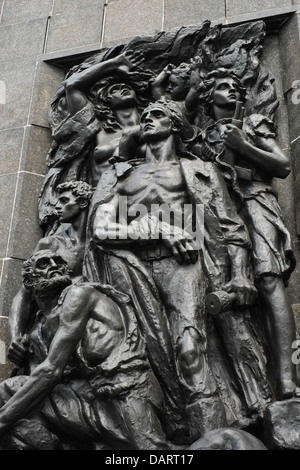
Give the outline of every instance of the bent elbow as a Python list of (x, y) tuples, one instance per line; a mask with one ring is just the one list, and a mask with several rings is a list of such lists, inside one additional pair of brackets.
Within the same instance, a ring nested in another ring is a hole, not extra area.
[(59, 382), (61, 378), (62, 370), (54, 364), (47, 363), (47, 364), (42, 365), (36, 370), (44, 381), (51, 384), (54, 384)]

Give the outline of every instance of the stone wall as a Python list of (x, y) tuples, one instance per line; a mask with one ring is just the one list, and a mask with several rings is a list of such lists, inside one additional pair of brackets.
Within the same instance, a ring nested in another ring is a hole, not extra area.
[[(233, 25), (262, 18), (266, 21), (268, 34), (266, 39), (263, 60), (276, 80), (281, 105), (277, 114), (280, 144), (293, 157), (293, 172), (286, 181), (276, 182), (284, 214), (293, 238), (296, 255), (300, 261), (298, 236), (300, 226), (297, 215), (300, 167), (298, 156), (300, 145), (299, 105), (295, 99), (295, 81), (300, 79), (300, 10), (300, 0), (261, 0), (254, 2), (245, 0), (0, 0), (0, 228), (0, 265), (1, 279), (0, 302), (0, 380), (7, 376), (11, 365), (6, 361), (7, 326), (10, 304), (20, 285), (20, 272), (22, 263), (30, 254), (41, 235), (37, 217), (37, 199), (45, 171), (45, 157), (51, 142), (47, 116), (50, 102), (68, 67), (99, 51), (102, 47), (125, 43), (135, 36), (148, 35), (178, 27), (198, 24), (209, 18), (215, 24)], [(290, 283), (289, 291), (297, 320), (300, 315), (299, 264)]]

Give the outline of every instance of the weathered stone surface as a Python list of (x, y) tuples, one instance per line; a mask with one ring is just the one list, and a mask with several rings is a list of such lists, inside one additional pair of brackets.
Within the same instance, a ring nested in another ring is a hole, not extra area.
[[(11, 0), (8, 2), (4, 2), (3, 11), (1, 21), (1, 25), (6, 25), (19, 23), (26, 22), (37, 19), (46, 18), (51, 12), (53, 0)], [(2, 3), (0, 2), (0, 8)]]
[(300, 304), (296, 304), (291, 307), (293, 307), (293, 311), (295, 319), (297, 331), (297, 332), (300, 337)]
[[(47, 53), (64, 50), (72, 49), (93, 44), (100, 44), (102, 32), (102, 28), (104, 4), (104, 0), (96, 2), (77, 2), (74, 6), (69, 3), (69, 7), (64, 14), (61, 9), (62, 4), (56, 2), (53, 16), (51, 17), (46, 48)], [(59, 13), (55, 13), (57, 10)]]
[(126, 39), (132, 38), (136, 36), (153, 34), (161, 31), (163, 26), (162, 22), (163, 14), (163, 0), (120, 0), (119, 2), (115, 2), (108, 4), (104, 29), (104, 37), (103, 41), (104, 45)]
[(255, 12), (261, 12), (265, 10), (270, 10), (276, 8), (291, 7), (291, 0), (258, 0), (254, 2), (250, 2), (247, 0), (227, 0), (226, 4), (227, 8), (227, 17), (235, 16)]
[(0, 246), (0, 258), (5, 258), (7, 251), (7, 244), (9, 236), (12, 216), (14, 204), (14, 197), (16, 186), (17, 178), (17, 174), (10, 174), (8, 175), (1, 175), (0, 178), (0, 225), (1, 229)]
[(19, 290), (22, 284), (21, 276), (21, 272), (23, 260), (13, 259), (6, 259), (3, 261), (2, 276), (2, 281), (1, 279), (2, 287), (0, 293), (0, 308), (3, 316), (9, 316), (10, 309), (12, 301), (14, 297)]
[(284, 401), (271, 403), (267, 408), (265, 419), (265, 442), (267, 442), (268, 448), (272, 450), (280, 449), (281, 450), (300, 450), (300, 435), (299, 431), (300, 427), (300, 399), (292, 399)]
[(13, 25), (0, 27), (0, 41), (1, 45), (0, 56), (0, 62), (14, 60), (34, 59), (39, 54), (43, 52), (44, 39), (46, 34), (47, 20), (45, 19), (38, 19), (40, 20), (29, 21), (25, 23), (20, 23), (17, 28)]
[(1, 64), (0, 71), (0, 80), (3, 80), (6, 86), (6, 101), (4, 105), (1, 105), (1, 109), (2, 113), (0, 123), (0, 129), (16, 128), (25, 126), (27, 123), (30, 105), (35, 66), (35, 61), (19, 60), (21, 61), (9, 61)]
[(208, 19), (209, 19), (213, 22), (225, 22), (225, 0), (216, 0), (208, 2), (205, 0), (187, 0), (183, 2), (180, 0), (165, 0), (164, 23), (164, 29), (168, 30), (175, 27), (193, 25), (198, 24)]
[[(296, 157), (300, 155), (300, 136), (298, 136), (292, 140), (291, 143), (291, 147), (293, 154), (294, 158), (293, 161), (294, 175), (296, 179), (300, 169), (300, 163), (299, 158)], [(295, 107), (300, 110), (300, 104), (296, 106)], [(292, 114), (295, 116), (295, 113)]]
[(106, 1), (92, 0), (54, 0), (53, 5), (53, 13), (54, 15), (59, 14), (69, 14), (73, 12), (78, 12), (80, 9), (82, 13), (86, 10), (89, 9), (99, 9), (99, 5), (104, 3), (108, 3)]
[(19, 175), (14, 206), (14, 214), (7, 254), (8, 257), (23, 259), (26, 259), (31, 253), (33, 249), (42, 235), (38, 224), (37, 205), (38, 196), (43, 179), (43, 177), (38, 175), (27, 173), (20, 173)]
[[(295, 208), (296, 228), (297, 235), (300, 236), (300, 171), (296, 172), (298, 173), (295, 172), (294, 185), (294, 192)], [(300, 137), (293, 145), (293, 151), (295, 152), (300, 151)]]
[(0, 382), (7, 378), (11, 372), (13, 366), (12, 364), (7, 358), (8, 332), (8, 321), (7, 317), (0, 316)]
[(49, 127), (48, 116), (51, 102), (56, 92), (58, 86), (65, 74), (63, 70), (47, 63), (40, 62), (37, 64), (34, 82), (32, 100), (29, 121), (32, 124), (45, 127)]
[[(300, 131), (298, 122), (298, 118), (300, 110), (300, 80), (297, 89), (291, 90), (286, 94), (286, 99), (288, 106), (288, 112), (289, 132), (291, 145), (292, 149), (300, 135)], [(297, 170), (299, 166), (298, 162), (294, 157), (295, 169)]]
[(21, 154), (22, 145), (24, 134), (24, 127), (19, 128), (11, 129), (0, 130), (0, 175), (5, 174), (14, 173), (19, 170)]
[(299, 25), (300, 13), (295, 13), (287, 22), (282, 28), (279, 33), (280, 47), (281, 54), (282, 66), (281, 70), (284, 70), (284, 74), (282, 74), (283, 87), (283, 91), (286, 92), (291, 89), (292, 85), (295, 80), (300, 80), (300, 59), (299, 50), (300, 46)]
[(51, 134), (50, 130), (46, 128), (42, 127), (34, 126), (27, 126), (25, 129), (25, 134), (23, 150), (22, 154), (20, 170), (23, 171), (44, 175), (47, 167), (45, 162), (47, 153), (52, 141)]

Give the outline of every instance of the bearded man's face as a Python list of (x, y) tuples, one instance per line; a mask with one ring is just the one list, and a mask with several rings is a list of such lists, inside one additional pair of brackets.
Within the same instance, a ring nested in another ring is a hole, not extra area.
[(49, 251), (44, 251), (33, 256), (32, 261), (32, 287), (34, 295), (39, 298), (46, 297), (58, 291), (62, 291), (66, 287), (72, 283), (71, 279), (68, 273), (68, 268), (67, 264), (62, 257)]

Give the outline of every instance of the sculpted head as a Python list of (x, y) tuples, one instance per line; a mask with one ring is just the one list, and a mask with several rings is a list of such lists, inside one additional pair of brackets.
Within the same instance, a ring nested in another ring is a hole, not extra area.
[(238, 76), (232, 71), (224, 68), (220, 68), (208, 73), (200, 86), (199, 96), (201, 104), (202, 104), (207, 115), (214, 117), (214, 106), (217, 106), (221, 108), (235, 109), (237, 101), (245, 102), (246, 93), (246, 89), (241, 82)]
[(167, 137), (173, 133), (175, 134), (179, 134), (183, 125), (183, 120), (181, 110), (174, 101), (168, 100), (159, 100), (153, 103), (152, 103), (146, 107), (141, 116), (141, 129), (143, 137), (145, 141), (156, 140)]
[(186, 96), (189, 90), (190, 84), (191, 69), (189, 64), (185, 63), (182, 63), (178, 66), (173, 68), (169, 78), (169, 82), (168, 91), (170, 92), (172, 99), (176, 101), (183, 100)]
[(41, 250), (32, 255), (30, 258), (23, 263), (22, 272), (23, 285), (28, 290), (37, 298), (41, 298), (46, 297), (57, 291), (61, 291), (66, 287), (72, 283), (71, 279), (68, 272), (68, 264), (63, 258), (54, 251), (50, 250)]
[(82, 181), (71, 181), (69, 182), (63, 183), (57, 186), (56, 190), (58, 197), (55, 209), (60, 222), (65, 223), (72, 223), (89, 205), (91, 199), (93, 195), (92, 187), (88, 184)]

